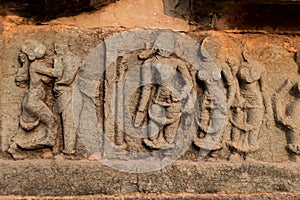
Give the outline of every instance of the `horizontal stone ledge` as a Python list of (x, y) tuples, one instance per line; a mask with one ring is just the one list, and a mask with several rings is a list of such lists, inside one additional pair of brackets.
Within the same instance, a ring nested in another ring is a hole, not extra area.
[(116, 195), (97, 195), (75, 196), (34, 196), (0, 196), (0, 199), (8, 200), (12, 200), (19, 199), (26, 200), (28, 199), (33, 200), (37, 199), (42, 200), (56, 199), (63, 200), (77, 199), (86, 200), (90, 199), (97, 200), (136, 200), (140, 199), (145, 200), (225, 200), (223, 199), (234, 200), (252, 199), (261, 200), (270, 199), (274, 200), (291, 199), (296, 199), (300, 197), (300, 193), (275, 192), (276, 193), (261, 193), (239, 194), (226, 194), (222, 193), (216, 194), (193, 194), (189, 193), (173, 194), (160, 194), (162, 195), (154, 194), (140, 194), (120, 195), (114, 196)]
[(0, 161), (0, 195), (43, 196), (60, 196), (93, 195), (97, 194), (110, 195), (123, 195), (135, 193), (142, 194), (163, 194), (168, 193), (172, 194), (187, 193), (199, 194), (224, 192), (229, 193), (287, 192), (300, 192), (300, 164), (291, 162), (282, 164), (274, 163), (246, 162), (239, 163), (221, 162), (202, 162), (178, 161), (167, 167), (159, 171), (140, 174), (133, 174), (117, 171), (108, 167), (104, 166), (99, 162), (93, 161), (74, 161), (64, 160), (60, 161), (52, 160), (29, 160), (25, 161)]

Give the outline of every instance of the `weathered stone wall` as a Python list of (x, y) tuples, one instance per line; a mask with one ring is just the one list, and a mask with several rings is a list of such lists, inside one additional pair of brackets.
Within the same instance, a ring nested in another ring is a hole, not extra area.
[(0, 83), (1, 92), (0, 101), (1, 176), (0, 195), (17, 195), (64, 196), (97, 194), (101, 195), (156, 194), (170, 194), (191, 193), (195, 199), (200, 194), (215, 193), (299, 192), (299, 156), (300, 152), (299, 119), (299, 73), (300, 61), (299, 14), (296, 10), (300, 5), (297, 1), (225, 1), (219, 2), (203, 1), (122, 0), (118, 1), (77, 1), (72, 6), (66, 1), (52, 1), (42, 4), (24, 1), (19, 4), (13, 1), (1, 2), (0, 50), (1, 54)]

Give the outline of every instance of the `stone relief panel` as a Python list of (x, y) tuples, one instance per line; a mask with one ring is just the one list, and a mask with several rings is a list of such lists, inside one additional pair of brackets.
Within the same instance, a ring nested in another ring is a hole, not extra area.
[[(200, 147), (204, 138), (209, 136), (215, 139), (216, 143), (209, 155), (212, 157), (216, 157), (217, 151), (226, 148), (231, 152), (227, 159), (234, 160), (244, 160), (249, 159), (249, 154), (258, 150), (259, 146), (259, 135), (261, 126), (265, 117), (265, 111), (272, 112), (270, 99), (265, 91), (267, 86), (265, 84), (267, 72), (263, 64), (256, 59), (252, 58), (247, 54), (247, 50), (242, 50), (242, 48), (234, 54), (229, 54), (222, 51), (222, 47), (212, 38), (207, 37), (202, 42), (203, 48), (207, 49), (217, 65), (226, 94), (226, 106), (228, 110), (226, 113), (227, 118), (226, 125), (223, 126), (219, 135), (215, 134), (213, 128), (210, 132), (207, 127), (210, 123), (211, 118), (210, 114), (214, 106), (211, 102), (212, 98), (208, 89), (204, 90), (200, 105), (201, 109), (200, 114), (199, 127), (200, 129), (199, 136), (195, 138), (194, 144)], [(199, 72), (197, 76), (199, 80), (203, 80), (202, 76)], [(227, 140), (223, 141), (225, 135), (230, 136)], [(201, 152), (206, 152), (204, 148)]]
[(27, 93), (24, 97), (21, 108), (22, 108), (22, 112), (20, 116), (20, 128), (26, 132), (21, 131), (12, 139), (13, 143), (9, 147), (8, 151), (14, 159), (20, 159), (25, 158), (18, 152), (18, 148), (31, 150), (41, 148), (45, 146), (53, 147), (55, 145), (58, 133), (58, 114), (53, 104), (55, 102), (51, 92), (51, 85), (52, 79), (60, 76), (60, 70), (51, 66), (51, 58), (46, 57), (46, 47), (42, 44), (34, 40), (27, 40), (21, 48), (21, 51), (18, 57), (20, 65), (16, 79), (16, 84), (23, 87), (28, 85), (28, 89)]
[[(211, 33), (196, 36), (191, 34), (193, 39), (189, 40), (190, 36), (167, 30), (142, 30), (125, 31), (108, 36), (101, 33), (96, 37), (91, 35), (87, 40), (77, 39), (70, 30), (68, 42), (63, 42), (64, 35), (54, 36), (48, 41), (43, 41), (41, 35), (37, 39), (19, 38), (19, 45), (12, 46), (11, 51), (7, 48), (8, 56), (16, 65), (14, 75), (9, 77), (9, 83), (3, 83), (1, 87), (16, 88), (16, 102), (12, 102), (15, 113), (11, 114), (14, 121), (9, 123), (11, 127), (4, 127), (7, 133), (1, 133), (2, 150), (14, 159), (36, 158), (97, 159), (122, 161), (131, 160), (152, 162), (154, 158), (160, 160), (160, 166), (174, 159), (195, 160), (212, 160), (249, 161), (253, 160), (274, 162), (294, 160), (299, 153), (297, 126), (298, 85), (296, 79), (289, 78), (290, 74), (298, 75), (297, 57), (295, 52), (281, 46), (285, 39), (275, 40), (261, 36), (260, 40), (247, 36)], [(117, 166), (123, 164), (111, 162)], [(283, 69), (288, 71), (282, 75)], [(7, 123), (9, 117), (2, 122)], [(136, 165), (146, 165), (141, 162)], [(273, 106), (271, 100), (274, 95)]]
[[(85, 108), (79, 117), (79, 124), (81, 137), (85, 137), (89, 133), (94, 132), (93, 140), (86, 138), (90, 150), (97, 159), (108, 160), (107, 165), (118, 168), (121, 164), (118, 160), (133, 161), (122, 166), (122, 170), (134, 170), (135, 172), (148, 171), (151, 167), (158, 168), (174, 161), (184, 153), (185, 149), (190, 147), (197, 130), (195, 113), (199, 112), (199, 106), (196, 101), (196, 75), (199, 71), (206, 76), (205, 82), (210, 83), (207, 87), (216, 98), (214, 99), (215, 107), (212, 116), (215, 132), (220, 132), (220, 126), (224, 123), (226, 108), (224, 104), (225, 97), (224, 88), (220, 81), (220, 75), (214, 62), (208, 57), (208, 65), (199, 58), (199, 43), (186, 35), (167, 30), (135, 30), (117, 34), (106, 40), (90, 55), (91, 63), (84, 67), (84, 70), (78, 73), (78, 89), (81, 93), (89, 96), (89, 108)], [(92, 82), (98, 82), (99, 87), (95, 87), (91, 90), (96, 92), (87, 94), (85, 86)], [(216, 141), (209, 138), (204, 144), (211, 149)], [(89, 128), (98, 126), (104, 128), (102, 134)], [(123, 38), (133, 42), (131, 47), (122, 43)], [(94, 117), (89, 119), (90, 126), (88, 128), (84, 123), (88, 115)], [(96, 63), (104, 63), (104, 68), (94, 68)], [(88, 114), (88, 110), (96, 109), (97, 120), (94, 114)], [(104, 47), (109, 50), (104, 52), (105, 56), (99, 55), (103, 53)], [(100, 141), (101, 145), (93, 142), (95, 140)], [(189, 53), (185, 50), (190, 47)], [(93, 70), (85, 71), (91, 67)], [(152, 166), (147, 165), (150, 161)], [(98, 53), (99, 58), (95, 57)]]
[[(67, 29), (63, 30), (47, 29), (36, 28), (24, 33), (25, 28), (21, 30), (15, 30), (14, 37), (15, 42), (10, 42), (7, 35), (12, 33), (4, 33), (4, 51), (5, 59), (2, 59), (2, 64), (1, 73), (4, 74), (1, 87), (6, 88), (5, 93), (1, 98), (2, 103), (1, 108), (3, 112), (1, 118), (3, 126), (1, 126), (1, 148), (4, 159), (18, 159), (55, 158), (64, 157), (72, 159), (80, 159), (86, 157), (86, 151), (77, 136), (72, 111), (72, 99), (74, 83), (78, 70), (83, 66), (82, 61), (84, 57), (94, 45), (98, 43), (99, 38), (87, 32), (84, 34)], [(77, 50), (79, 42), (83, 47)]]
[[(75, 154), (77, 131), (74, 122), (72, 110), (72, 86), (78, 70), (82, 64), (80, 59), (65, 48), (56, 44), (54, 54), (46, 54), (46, 47), (41, 43), (35, 40), (26, 40), (18, 56), (19, 68), (15, 80), (17, 86), (28, 88), (21, 105), (22, 112), (20, 116), (19, 124), (21, 128), (20, 132), (15, 135), (12, 139), (12, 143), (7, 151), (14, 159), (24, 159), (26, 155), (22, 155), (21, 150), (32, 150), (50, 147), (57, 152), (61, 141), (64, 154)], [(63, 138), (58, 137), (60, 130), (58, 129), (63, 129)]]

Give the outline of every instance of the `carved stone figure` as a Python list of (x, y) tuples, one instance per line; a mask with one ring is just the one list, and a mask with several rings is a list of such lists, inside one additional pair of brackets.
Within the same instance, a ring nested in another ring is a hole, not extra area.
[(56, 78), (54, 86), (55, 97), (57, 98), (57, 104), (59, 113), (61, 113), (63, 130), (63, 153), (68, 154), (74, 154), (75, 152), (77, 137), (77, 130), (74, 123), (72, 97), (73, 83), (79, 69), (82, 64), (80, 58), (75, 55), (64, 47), (56, 45), (55, 50), (58, 56), (54, 61), (54, 68), (62, 71), (62, 74)]
[[(19, 61), (21, 66), (16, 77), (16, 82), (20, 87), (25, 81), (29, 80), (29, 86), (28, 91), (23, 100), (22, 105), (22, 113), (20, 117), (20, 125), (22, 129), (26, 131), (26, 133), (20, 132), (13, 138), (13, 142), (8, 150), (8, 152), (12, 155), (14, 159), (22, 159), (24, 156), (18, 152), (18, 148), (27, 149), (29, 150), (46, 147), (53, 147), (55, 144), (58, 131), (58, 123), (57, 116), (53, 113), (53, 109), (46, 103), (49, 98), (49, 90), (51, 94), (51, 84), (56, 77), (61, 76), (61, 69), (53, 68), (52, 63), (52, 58), (46, 57), (45, 59), (41, 60), (46, 54), (46, 47), (42, 44), (34, 40), (27, 40), (23, 46), (19, 55)], [(42, 126), (38, 125), (42, 124)]]
[[(287, 128), (287, 136), (288, 140), (286, 148), (290, 153), (296, 155), (300, 155), (300, 120), (299, 115), (300, 107), (300, 103), (299, 99), (300, 95), (300, 82), (297, 82), (293, 80), (286, 80), (285, 84), (283, 86), (278, 92), (275, 96), (275, 118), (277, 122)], [(295, 97), (296, 96), (291, 103), (287, 104), (283, 102), (284, 96), (289, 94), (294, 87), (296, 91)]]
[(266, 91), (266, 70), (264, 66), (261, 62), (256, 60), (252, 58), (248, 58), (244, 57), (246, 61), (242, 63), (238, 71), (237, 75), (239, 87), (236, 97), (236, 101), (234, 102), (230, 120), (233, 125), (231, 138), (231, 142), (229, 142), (229, 145), (232, 149), (232, 154), (229, 159), (239, 159), (239, 157), (245, 159), (249, 159), (249, 154), (258, 150), (259, 146), (259, 141), (258, 141), (260, 129), (264, 119), (267, 115), (265, 113), (271, 113), (271, 105), (270, 100)]
[[(148, 58), (144, 63), (144, 66), (141, 73), (141, 83), (142, 87), (141, 98), (139, 102), (137, 113), (135, 117), (135, 126), (142, 126), (146, 116), (149, 118), (148, 129), (149, 138), (144, 139), (144, 143), (151, 149), (172, 148), (172, 144), (175, 138), (180, 125), (181, 115), (185, 113), (191, 112), (188, 101), (189, 101), (188, 96), (191, 92), (193, 86), (192, 82), (192, 78), (188, 69), (188, 65), (184, 62), (172, 55), (172, 47), (169, 47), (172, 42), (167, 42), (165, 43), (160, 40), (164, 38), (158, 38), (155, 45), (153, 57)], [(149, 83), (154, 83), (157, 85), (149, 85)]]
[[(203, 148), (204, 142), (205, 137), (209, 137), (215, 143), (210, 149), (202, 149), (200, 152), (210, 151), (209, 155), (214, 157), (214, 152), (223, 148), (221, 141), (224, 130), (219, 130), (224, 128), (228, 120), (224, 121), (223, 126), (215, 123), (217, 115), (212, 118), (212, 112), (215, 112), (214, 98), (211, 94), (213, 93), (212, 89), (213, 87), (208, 88), (207, 86), (213, 84), (220, 85), (224, 84), (224, 90), (226, 90), (226, 105), (227, 109), (223, 111), (224, 113), (219, 117), (223, 117), (228, 115), (227, 113), (234, 101), (237, 89), (237, 82), (234, 77), (233, 72), (237, 62), (233, 55), (228, 56), (226, 60), (222, 60), (218, 54), (219, 49), (219, 45), (208, 38), (205, 38), (202, 43), (202, 48), (211, 55), (208, 55), (217, 66), (219, 71), (215, 72), (215, 81), (208, 80), (204, 73), (200, 70), (197, 74), (197, 78), (201, 81), (205, 82), (204, 91), (200, 103), (200, 116), (198, 121), (198, 125), (200, 130), (198, 137), (195, 137), (194, 142), (195, 145), (201, 148)], [(205, 54), (205, 52), (202, 53)]]

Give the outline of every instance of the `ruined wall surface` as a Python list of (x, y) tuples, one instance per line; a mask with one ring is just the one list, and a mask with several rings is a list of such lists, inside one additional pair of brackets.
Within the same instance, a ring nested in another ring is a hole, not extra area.
[[(169, 199), (163, 194), (177, 195), (177, 199), (194, 198), (206, 198), (198, 195), (209, 193), (233, 193), (274, 193), (274, 198), (281, 198), (282, 192), (287, 192), (292, 197), (300, 192), (299, 178), (300, 130), (300, 47), (298, 1), (223, 1), (219, 2), (203, 1), (166, 0), (74, 1), (46, 1), (42, 4), (24, 0), (19, 3), (4, 0), (0, 7), (0, 64), (1, 87), (0, 104), (0, 195), (43, 196), (114, 195), (122, 198), (134, 198), (126, 195), (133, 194), (138, 198)], [(233, 195), (232, 198), (249, 198)], [(207, 198), (219, 199), (208, 194)], [(264, 198), (258, 194), (252, 198)]]

